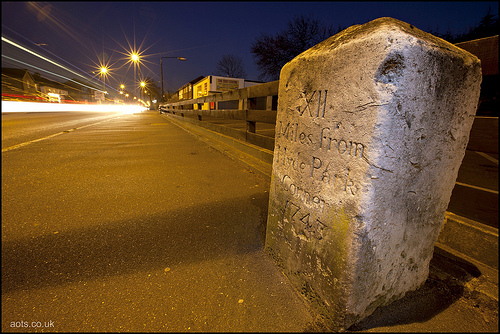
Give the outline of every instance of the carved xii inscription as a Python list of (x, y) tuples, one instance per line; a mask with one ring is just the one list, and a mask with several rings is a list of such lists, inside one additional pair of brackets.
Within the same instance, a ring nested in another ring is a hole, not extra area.
[(326, 103), (328, 91), (326, 90), (318, 90), (308, 94), (307, 92), (301, 92), (299, 100), (299, 104), (296, 108), (296, 110), (300, 116), (307, 115), (311, 117), (315, 117), (324, 118), (325, 116)]

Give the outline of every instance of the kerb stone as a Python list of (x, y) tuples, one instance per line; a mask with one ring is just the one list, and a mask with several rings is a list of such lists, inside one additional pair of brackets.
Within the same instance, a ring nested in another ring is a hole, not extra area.
[(480, 61), (473, 55), (443, 40), (422, 31), (409, 24), (390, 18), (381, 18), (362, 25), (353, 26), (333, 36), (299, 55), (282, 68), (279, 87), (279, 102), (266, 239), (266, 248), (296, 287), (326, 318), (331, 329), (342, 330), (370, 315), (375, 309), (402, 297), (409, 291), (418, 289), (428, 278), (429, 264), (466, 148), (479, 97), (481, 78)]

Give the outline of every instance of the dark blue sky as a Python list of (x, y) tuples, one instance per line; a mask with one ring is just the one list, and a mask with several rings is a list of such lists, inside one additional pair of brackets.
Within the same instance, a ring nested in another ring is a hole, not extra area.
[[(461, 33), (478, 24), (489, 8), (498, 16), (498, 5), (497, 1), (483, 2), (274, 2), (38, 2), (31, 4), (24, 2), (2, 2), (2, 67), (28, 67), (12, 59), (35, 65), (36, 57), (24, 55), (17, 47), (5, 42), (4, 37), (38, 53), (42, 53), (51, 59), (77, 72), (89, 73), (96, 69), (103, 52), (111, 70), (111, 75), (105, 82), (115, 88), (121, 83), (133, 86), (134, 70), (127, 62), (126, 54), (134, 47), (142, 52), (141, 74), (151, 77), (160, 85), (160, 56), (185, 56), (189, 60), (184, 62), (173, 59), (163, 59), (165, 90), (173, 91), (196, 77), (214, 74), (217, 63), (224, 54), (234, 54), (242, 57), (247, 75), (246, 79), (257, 80), (259, 74), (250, 50), (252, 44), (260, 34), (273, 35), (285, 29), (288, 21), (298, 14), (310, 15), (327, 25), (347, 27), (356, 24), (363, 24), (377, 18), (388, 16), (407, 22), (425, 31)], [(61, 70), (47, 62), (38, 60), (36, 65), (51, 71)], [(40, 71), (43, 76), (49, 75)]]

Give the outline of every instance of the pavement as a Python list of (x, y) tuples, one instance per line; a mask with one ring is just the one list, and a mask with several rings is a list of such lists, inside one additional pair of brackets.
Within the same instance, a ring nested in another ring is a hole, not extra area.
[[(2, 154), (2, 332), (60, 331), (65, 332), (141, 331), (264, 332), (328, 332), (321, 319), (287, 280), (263, 249), (267, 214), (269, 180), (219, 143), (211, 143), (182, 127), (170, 117), (152, 111), (122, 117), (13, 150)], [(498, 271), (457, 256), (450, 250), (437, 247), (429, 278), (424, 286), (387, 306), (350, 328), (348, 332), (498, 332)]]

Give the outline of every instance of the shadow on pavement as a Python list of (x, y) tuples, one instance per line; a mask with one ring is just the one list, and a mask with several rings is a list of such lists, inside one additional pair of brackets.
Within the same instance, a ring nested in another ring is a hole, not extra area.
[[(268, 194), (254, 194), (252, 199), (236, 198), (224, 203), (214, 203), (172, 211), (166, 209), (163, 213), (69, 232), (47, 235), (28, 240), (7, 241), (2, 243), (2, 294), (17, 290), (35, 289), (43, 287), (59, 285), (113, 275), (119, 275), (154, 269), (165, 268), (165, 263), (170, 265), (192, 263), (231, 256), (233, 254), (249, 253), (263, 247), (267, 214)], [(252, 212), (241, 213), (242, 207)]]
[(395, 301), (388, 305), (375, 310), (373, 314), (360, 322), (350, 327), (348, 331), (363, 331), (379, 327), (385, 327), (408, 324), (419, 322), (426, 322), (445, 310), (463, 296), (464, 292), (464, 285), (474, 277), (478, 277), (482, 274), (476, 266), (445, 251), (435, 246), (433, 259), (431, 260), (429, 277), (423, 286), (415, 291), (409, 292), (402, 299)]
[(427, 321), (443, 311), (460, 298), (462, 291), (450, 291), (450, 288), (442, 282), (432, 279), (428, 279), (424, 285), (418, 290), (407, 293), (405, 297), (377, 310), (370, 316), (361, 321), (361, 322), (350, 327), (348, 331), (364, 331), (372, 328), (383, 327), (421, 322)]

